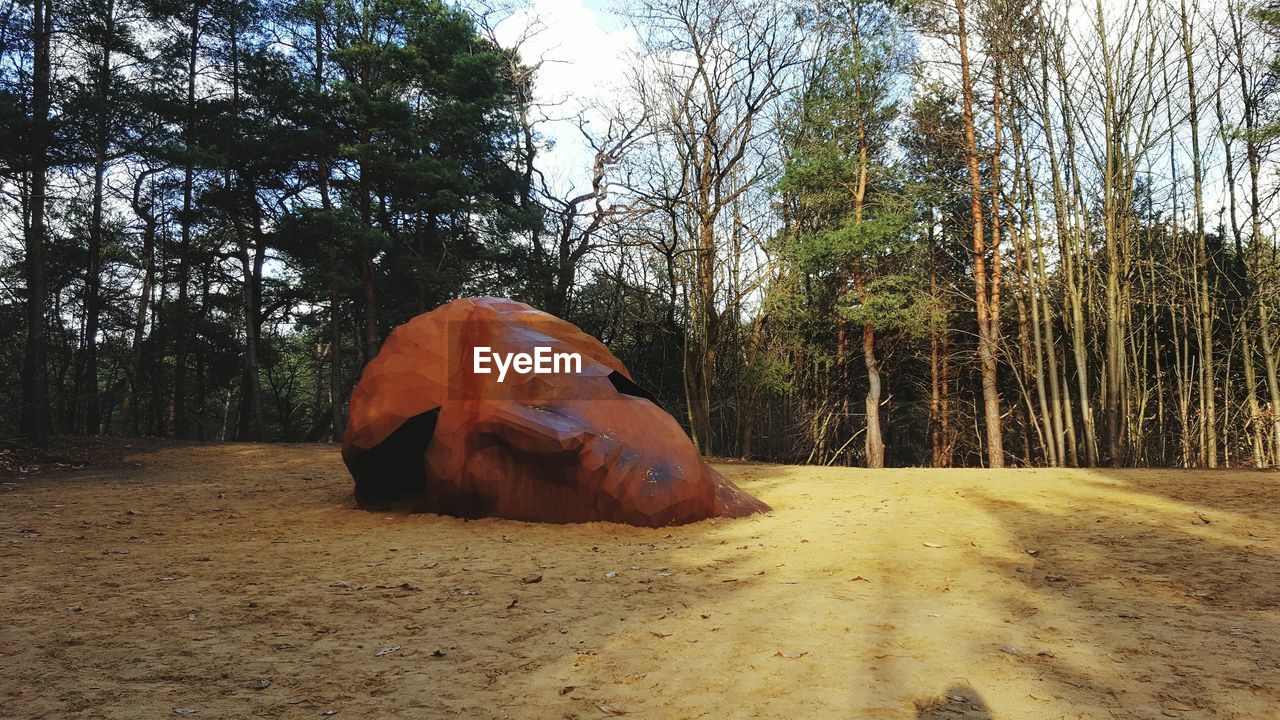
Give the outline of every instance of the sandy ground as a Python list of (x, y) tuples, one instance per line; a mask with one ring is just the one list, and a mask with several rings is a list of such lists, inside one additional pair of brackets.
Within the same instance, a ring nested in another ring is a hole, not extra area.
[(149, 446), (115, 461), (8, 474), (0, 488), (0, 718), (599, 718), (617, 714), (645, 718), (1280, 718), (1280, 475), (1247, 472), (890, 470), (877, 472), (727, 463), (719, 469), (776, 508), (772, 515), (655, 531), (605, 524), (554, 526), (364, 512), (353, 508), (346, 471), (333, 446)]

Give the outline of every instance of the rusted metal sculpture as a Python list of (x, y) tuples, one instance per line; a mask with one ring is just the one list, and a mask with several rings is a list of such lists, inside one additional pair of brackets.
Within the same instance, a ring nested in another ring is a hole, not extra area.
[[(397, 328), (366, 368), (352, 395), (342, 455), (355, 480), (357, 503), (364, 507), (407, 506), (411, 509), (471, 518), (488, 516), (557, 523), (609, 521), (652, 527), (689, 523), (713, 517), (735, 517), (770, 510), (705, 464), (678, 423), (632, 380), (628, 370), (605, 346), (570, 323), (509, 299), (469, 298), (448, 303)], [(536, 363), (549, 357), (565, 363)], [(525, 353), (535, 364), (518, 360)], [(568, 362), (576, 352), (580, 365)]]

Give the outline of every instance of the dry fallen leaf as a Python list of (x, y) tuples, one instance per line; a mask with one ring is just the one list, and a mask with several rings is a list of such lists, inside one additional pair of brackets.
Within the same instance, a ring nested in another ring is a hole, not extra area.
[(923, 545), (930, 548), (941, 548), (945, 546), (938, 544), (929, 542), (925, 542)]
[(794, 659), (803, 657), (809, 654), (807, 651), (797, 652), (790, 652), (776, 651), (773, 657), (780, 657), (790, 659)]
[(608, 716), (621, 716), (626, 714), (626, 711), (603, 703), (595, 703), (595, 706), (603, 713)]
[(559, 691), (559, 695), (563, 696), (568, 694), (575, 690), (576, 686), (571, 685), (567, 685), (562, 687)]
[(529, 576), (522, 579), (521, 582), (524, 584), (531, 584), (540, 583), (544, 577), (540, 574), (536, 574), (538, 575)]
[(650, 631), (655, 637), (662, 638), (670, 637), (673, 633), (663, 633), (655, 631)]
[(870, 580), (860, 575), (858, 575), (850, 579), (851, 582), (856, 581), (866, 582), (870, 583)]

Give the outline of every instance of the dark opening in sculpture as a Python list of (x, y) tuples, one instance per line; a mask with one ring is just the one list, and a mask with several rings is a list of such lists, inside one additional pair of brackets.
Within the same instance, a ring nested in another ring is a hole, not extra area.
[[(487, 516), (556, 523), (608, 521), (655, 527), (693, 522), (713, 517), (736, 517), (769, 510), (768, 506), (737, 488), (703, 461), (679, 425), (602, 344), (573, 325), (521, 303), (499, 298), (469, 298), (448, 303), (397, 328), (366, 368), (351, 397), (350, 416), (343, 444), (343, 457), (354, 478), (357, 504), (371, 508), (398, 507), (470, 518)], [(521, 353), (532, 355), (541, 348), (556, 356), (578, 355), (581, 365), (557, 367), (555, 372), (522, 371), (513, 363), (500, 381), (495, 368), (477, 364), (477, 353), (512, 358)]]
[(362, 507), (417, 509), (422, 502), (426, 487), (425, 467), (422, 461), (433, 436), (440, 411), (438, 407), (407, 420), (376, 447), (357, 456), (350, 464), (350, 470), (357, 480), (355, 490), (357, 502)]

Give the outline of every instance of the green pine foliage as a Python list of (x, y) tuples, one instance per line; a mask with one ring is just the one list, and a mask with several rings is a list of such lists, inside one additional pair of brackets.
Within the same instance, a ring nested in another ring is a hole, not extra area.
[[(896, 149), (900, 108), (895, 92), (905, 69), (891, 32), (837, 45), (809, 80), (794, 107), (789, 125), (788, 156), (777, 190), (787, 209), (791, 227), (777, 241), (792, 271), (808, 278), (811, 293), (815, 282), (823, 286), (819, 302), (805, 305), (821, 317), (832, 318), (831, 308), (852, 324), (869, 324), (878, 330), (916, 334), (926, 329), (931, 309), (924, 277), (924, 252), (916, 225), (916, 189), (909, 184)], [(848, 23), (892, 27), (892, 9), (876, 3), (861, 3), (851, 16), (828, 18), (820, 27), (843, 27)], [(861, 213), (856, 210), (860, 175), (866, 173)]]

